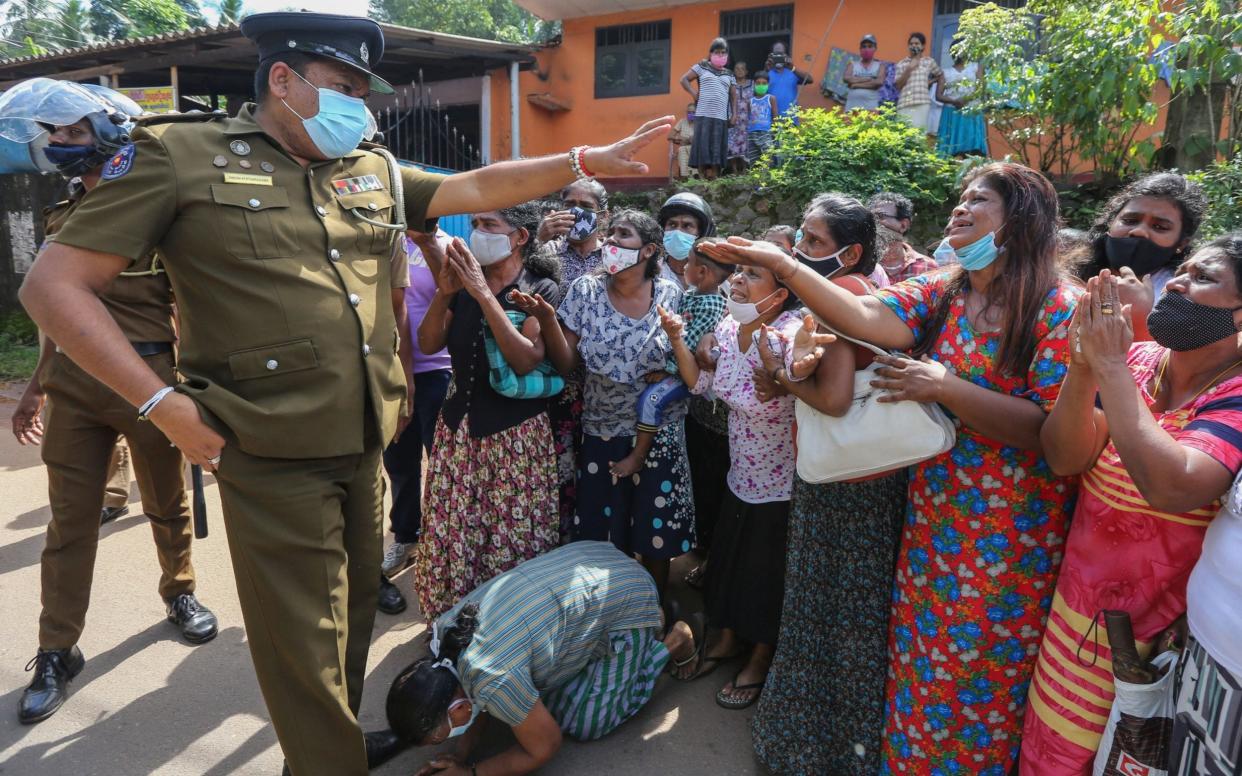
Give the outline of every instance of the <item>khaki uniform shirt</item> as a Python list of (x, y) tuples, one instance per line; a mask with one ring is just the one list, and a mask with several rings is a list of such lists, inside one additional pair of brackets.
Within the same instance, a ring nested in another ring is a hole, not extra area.
[[(157, 252), (133, 263), (109, 287), (100, 297), (105, 307), (131, 342), (172, 342), (176, 339), (172, 319), (172, 291)], [(76, 180), (71, 185), (68, 198), (44, 210), (44, 234), (48, 238), (57, 232), (76, 209), (85, 192)]]
[[(106, 164), (100, 182), (53, 239), (60, 243), (137, 259), (160, 247), (178, 304), (181, 333), (179, 369), (185, 381), (177, 388), (197, 400), (208, 421), (227, 430), (243, 451), (260, 457), (315, 458), (362, 453), (368, 404), (383, 442), (393, 437), (406, 381), (397, 357), (398, 337), (391, 301), (390, 261), (396, 232), (367, 224), (360, 216), (380, 222), (397, 222), (387, 162), (375, 153), (358, 149), (342, 158), (301, 166), (259, 128), (249, 104), (234, 119), (210, 114), (166, 116), (142, 122), (133, 134), (135, 145)], [(402, 167), (407, 224), (425, 230), (427, 207), (443, 177)]]

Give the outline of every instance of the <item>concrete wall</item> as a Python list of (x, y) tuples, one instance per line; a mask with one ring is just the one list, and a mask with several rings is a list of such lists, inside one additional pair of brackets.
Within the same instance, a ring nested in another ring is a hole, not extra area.
[(6, 312), (17, 305), (17, 291), (43, 240), (42, 223), (42, 209), (60, 199), (65, 190), (65, 180), (57, 175), (10, 174), (0, 176), (0, 289), (0, 312)]

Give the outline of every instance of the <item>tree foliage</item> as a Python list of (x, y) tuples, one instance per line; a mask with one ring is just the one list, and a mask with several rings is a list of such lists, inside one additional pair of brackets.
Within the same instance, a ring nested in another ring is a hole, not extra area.
[(370, 0), (370, 15), (377, 20), (415, 28), (482, 38), (524, 43), (549, 40), (559, 33), (559, 23), (542, 21), (509, 0)]
[(0, 30), (0, 56), (11, 57), (38, 54), (85, 45), (103, 40), (116, 40), (132, 37), (158, 35), (208, 23), (197, 0), (18, 0), (7, 4)]
[[(1168, 152), (1165, 156), (1166, 166), (1193, 169), (1207, 166), (1222, 152), (1227, 159), (1242, 150), (1242, 80), (1242, 23), (1242, 15), (1235, 0), (1181, 0), (1167, 22), (1168, 37), (1174, 42), (1163, 55), (1170, 64), (1170, 85), (1173, 95), (1169, 108), (1169, 120), (1165, 138)], [(1219, 140), (1226, 111), (1232, 112), (1227, 136)]]
[(1115, 179), (1151, 158), (1151, 141), (1135, 142), (1141, 131), (1154, 125), (1160, 111), (1151, 98), (1160, 71), (1150, 56), (1162, 39), (1159, 29), (1165, 15), (1158, 0), (1033, 0), (1023, 9), (1003, 9), (991, 3), (962, 12), (956, 51), (981, 64), (989, 77), (976, 103), (989, 113), (992, 123), (1003, 133), (1018, 159), (1045, 172), (1068, 176), (1076, 157), (1089, 161), (1100, 178)]

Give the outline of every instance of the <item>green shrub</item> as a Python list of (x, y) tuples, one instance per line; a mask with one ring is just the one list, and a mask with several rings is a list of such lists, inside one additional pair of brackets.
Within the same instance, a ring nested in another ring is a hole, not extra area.
[(1209, 202), (1208, 214), (1199, 232), (1199, 239), (1203, 240), (1212, 238), (1226, 232), (1242, 230), (1242, 153), (1227, 162), (1217, 162), (1202, 170), (1187, 175), (1203, 187)]
[(0, 380), (28, 379), (34, 371), (38, 356), (38, 330), (32, 321), (21, 311), (0, 315)]
[(955, 198), (956, 164), (937, 155), (928, 145), (923, 132), (912, 128), (889, 109), (879, 113), (857, 112), (846, 115), (839, 110), (801, 109), (798, 126), (786, 119), (777, 120), (774, 130), (776, 141), (772, 149), (752, 169), (750, 174), (759, 185), (802, 203), (808, 203), (817, 193), (839, 191), (863, 200), (880, 191), (894, 191), (908, 196), (914, 203), (921, 223), (935, 223)]

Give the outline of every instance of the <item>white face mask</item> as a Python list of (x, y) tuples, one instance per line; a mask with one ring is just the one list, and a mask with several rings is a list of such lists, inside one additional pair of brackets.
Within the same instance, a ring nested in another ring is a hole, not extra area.
[(478, 705), (466, 698), (459, 698), (451, 703), (448, 711), (450, 712), (459, 705), (469, 703), (471, 707), (471, 715), (468, 721), (464, 725), (458, 726), (453, 726), (451, 716), (449, 717), (450, 727), (450, 731), (447, 737), (449, 739), (457, 737), (465, 733), (473, 723), (479, 714), (479, 709)]
[(474, 228), (469, 237), (469, 246), (472, 253), (480, 265), (485, 267), (498, 262), (508, 257), (513, 251), (509, 241), (509, 234), (500, 234), (487, 232)]
[(602, 248), (602, 262), (607, 272), (614, 275), (632, 267), (639, 263), (641, 253), (641, 249), (626, 248), (613, 244), (604, 244)]
[(746, 303), (738, 302), (730, 298), (726, 300), (728, 310), (731, 316), (739, 323), (744, 325), (752, 323), (760, 318), (762, 314), (759, 309), (759, 304), (763, 303), (772, 298), (779, 289), (776, 290), (763, 299), (758, 303), (744, 302)]

